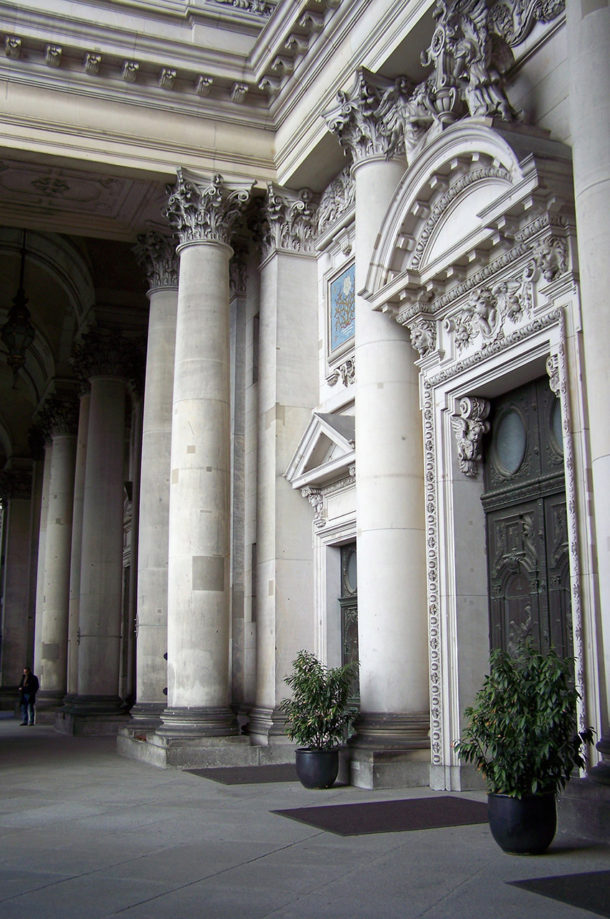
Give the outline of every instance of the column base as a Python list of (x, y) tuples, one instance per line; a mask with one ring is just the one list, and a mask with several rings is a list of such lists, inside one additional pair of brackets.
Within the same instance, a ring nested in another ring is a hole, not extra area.
[(166, 707), (163, 701), (158, 703), (137, 703), (131, 708), (130, 713), (132, 721), (136, 722), (138, 728), (151, 728), (155, 729), (161, 725), (161, 717)]
[(248, 722), (245, 728), (246, 733), (250, 736), (252, 742), (261, 745), (268, 745), (272, 743), (291, 743), (286, 734), (286, 716), (277, 708), (255, 706), (250, 710)]
[(161, 724), (157, 731), (158, 736), (167, 738), (184, 737), (227, 737), (238, 734), (238, 726), (234, 713), (227, 707), (185, 707), (183, 708), (165, 708), (161, 714)]
[(429, 713), (360, 713), (355, 724), (356, 735), (350, 739), (349, 746), (351, 751), (350, 780), (352, 785), (367, 789), (430, 786)]
[(597, 750), (599, 751), (602, 757), (601, 761), (592, 769), (589, 775), (590, 779), (595, 782), (603, 785), (610, 786), (610, 739), (603, 737), (596, 745)]
[(592, 779), (592, 774), (583, 779), (572, 779), (560, 794), (558, 801), (558, 822), (560, 832), (606, 843), (610, 838), (610, 785), (600, 783)]
[(64, 706), (55, 714), (55, 729), (62, 733), (78, 736), (114, 735), (129, 720), (129, 716), (121, 699), (117, 696), (76, 695), (71, 697), (69, 702), (64, 698)]

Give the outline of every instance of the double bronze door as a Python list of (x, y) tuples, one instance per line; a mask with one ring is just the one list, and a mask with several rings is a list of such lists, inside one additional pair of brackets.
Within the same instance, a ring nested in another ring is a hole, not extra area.
[(491, 429), (485, 453), (485, 490), (482, 500), (486, 516), (490, 629), (491, 647), (514, 651), (520, 641), (529, 638), (542, 650), (552, 647), (561, 655), (572, 656), (569, 555), (560, 406), (545, 377), (528, 384), (494, 401), (490, 417)]

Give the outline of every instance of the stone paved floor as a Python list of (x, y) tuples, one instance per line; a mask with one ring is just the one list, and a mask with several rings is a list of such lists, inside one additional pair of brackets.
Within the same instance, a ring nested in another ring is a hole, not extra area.
[[(610, 870), (610, 848), (559, 834), (547, 855), (534, 857), (507, 856), (493, 843), (486, 825), (341, 838), (271, 813), (273, 809), (431, 795), (430, 790), (416, 789), (371, 792), (342, 786), (323, 792), (305, 790), (298, 782), (227, 786), (187, 773), (159, 769), (117, 756), (113, 738), (75, 738), (58, 734), (49, 726), (20, 727), (17, 719), (0, 718), (0, 919), (97, 919), (119, 916), (129, 919), (348, 919), (421, 918), (432, 919), (525, 919), (591, 919), (595, 913), (510, 885), (513, 881)], [(470, 793), (466, 796), (483, 801), (482, 794)], [(610, 889), (606, 897), (610, 916)]]

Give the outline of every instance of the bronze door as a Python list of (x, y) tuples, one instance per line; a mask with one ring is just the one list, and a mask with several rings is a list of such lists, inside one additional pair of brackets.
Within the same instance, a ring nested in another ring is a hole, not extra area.
[(495, 400), (490, 414), (491, 428), (486, 451), (484, 507), (486, 516), (490, 626), (491, 647), (512, 651), (520, 640), (530, 637), (541, 650), (553, 647), (561, 655), (572, 655), (569, 561), (560, 405), (544, 377)]
[[(358, 661), (358, 617), (357, 594), (357, 567), (356, 542), (341, 547), (341, 595), (339, 599), (339, 603), (341, 614), (341, 665)], [(350, 705), (359, 706), (359, 681), (357, 676), (354, 681), (350, 695)]]

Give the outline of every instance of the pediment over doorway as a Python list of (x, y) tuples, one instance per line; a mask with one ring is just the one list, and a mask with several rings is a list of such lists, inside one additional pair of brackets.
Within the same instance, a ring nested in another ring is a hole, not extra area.
[(308, 485), (320, 487), (334, 482), (348, 474), (350, 466), (355, 463), (355, 420), (353, 415), (313, 412), (311, 420), (304, 433), (286, 473), (286, 478), (295, 489), (304, 487)]

